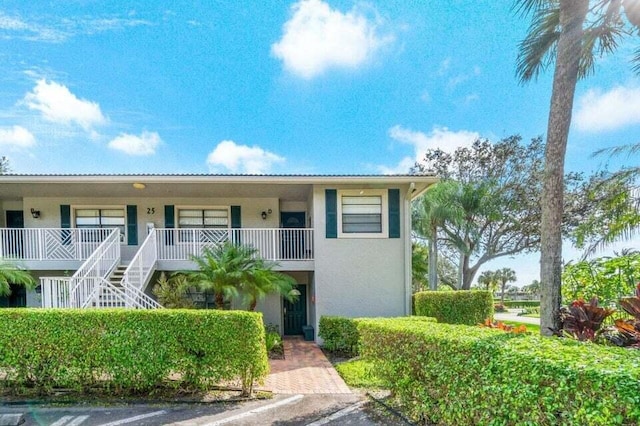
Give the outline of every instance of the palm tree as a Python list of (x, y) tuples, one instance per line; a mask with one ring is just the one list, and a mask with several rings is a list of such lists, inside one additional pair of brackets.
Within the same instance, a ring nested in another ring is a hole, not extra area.
[[(517, 68), (517, 72), (522, 82), (536, 78), (540, 72), (555, 61), (555, 66), (547, 130), (547, 140), (545, 152), (545, 168), (542, 197), (541, 252), (541, 280), (543, 284), (541, 306), (541, 333), (549, 335), (560, 328), (559, 310), (561, 298), (561, 273), (562, 237), (561, 228), (563, 211), (564, 179), (564, 162), (577, 81), (593, 71), (595, 59), (616, 49), (621, 37), (632, 34), (632, 26), (639, 27), (640, 17), (637, 0), (615, 0), (515, 0), (515, 8), (524, 15), (533, 15), (527, 37), (521, 42)], [(640, 52), (636, 52), (634, 69), (640, 72)], [(629, 23), (623, 21), (623, 9)]]
[(496, 276), (501, 286), (501, 304), (504, 305), (504, 298), (508, 282), (516, 282), (516, 274), (514, 270), (510, 268), (503, 268), (495, 272)]
[(482, 272), (478, 277), (477, 281), (479, 285), (488, 291), (491, 291), (492, 295), (496, 290), (499, 282), (498, 275), (497, 271), (486, 270)]
[(30, 289), (35, 288), (36, 282), (29, 272), (22, 269), (16, 264), (9, 260), (0, 258), (0, 297), (11, 296), (11, 291), (10, 284), (23, 285)]
[(281, 294), (286, 300), (294, 301), (299, 294), (294, 288), (296, 283), (293, 278), (273, 270), (275, 264), (269, 263), (260, 258), (255, 248), (225, 242), (213, 248), (204, 248), (202, 256), (191, 258), (198, 265), (198, 270), (181, 272), (187, 276), (189, 282), (203, 290), (213, 291), (215, 295), (215, 304), (217, 309), (224, 309), (225, 301), (241, 295), (249, 306), (249, 310), (255, 310), (258, 301), (268, 294), (275, 293)]
[(455, 182), (446, 181), (437, 184), (430, 188), (425, 195), (414, 203), (412, 219), (413, 223), (413, 230), (420, 236), (428, 241), (428, 278), (430, 290), (437, 290), (438, 286), (438, 231), (443, 225), (446, 220), (449, 220), (456, 215), (456, 211), (452, 206), (450, 202), (450, 197), (444, 196), (447, 192), (452, 190), (455, 186)]

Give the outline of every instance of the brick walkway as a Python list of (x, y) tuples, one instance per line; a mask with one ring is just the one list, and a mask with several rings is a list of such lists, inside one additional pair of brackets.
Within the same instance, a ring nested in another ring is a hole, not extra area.
[(285, 338), (284, 343), (285, 360), (270, 360), (271, 371), (263, 388), (279, 394), (350, 394), (351, 392), (345, 383), (319, 348), (314, 342), (303, 341), (302, 338)]

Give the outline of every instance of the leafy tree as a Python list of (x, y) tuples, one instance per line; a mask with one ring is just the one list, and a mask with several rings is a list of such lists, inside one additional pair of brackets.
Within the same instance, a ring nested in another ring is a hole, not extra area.
[(539, 295), (541, 286), (539, 280), (533, 280), (531, 283), (522, 287), (522, 291), (528, 294), (533, 295), (531, 294)]
[(452, 208), (450, 198), (447, 194), (451, 191), (452, 187), (451, 183), (444, 182), (435, 185), (422, 197), (413, 204), (412, 219), (413, 224), (413, 229), (419, 236), (428, 241), (429, 246), (428, 260), (428, 279), (430, 291), (438, 289), (438, 231), (442, 226), (446, 220), (452, 218), (457, 212)]
[(0, 258), (0, 297), (11, 296), (11, 291), (10, 284), (18, 285), (22, 285), (29, 289), (35, 288), (37, 283), (36, 282), (29, 272), (19, 267), (17, 264), (10, 260)]
[[(427, 171), (435, 172), (446, 186), (435, 200), (429, 203), (429, 209), (437, 211), (436, 203), (446, 204), (448, 213), (439, 217), (434, 226), (442, 230), (442, 241), (457, 251), (460, 257), (461, 281), (457, 288), (469, 289), (479, 268), (488, 261), (501, 257), (539, 250), (540, 243), (539, 231), (541, 208), (540, 196), (543, 167), (544, 145), (539, 137), (525, 145), (520, 136), (511, 136), (494, 144), (486, 139), (479, 139), (470, 147), (463, 147), (450, 154), (438, 149), (427, 150), (423, 161), (414, 167), (413, 172), (421, 173)], [(566, 178), (572, 192), (581, 178), (577, 175), (572, 174)], [(413, 226), (418, 234), (425, 235), (425, 228)], [(431, 218), (420, 209), (413, 213)], [(414, 224), (423, 222), (414, 217)], [(567, 221), (566, 231), (570, 229)]]
[(10, 172), (9, 161), (7, 157), (3, 156), (1, 157), (0, 158), (0, 175), (9, 173)]
[(504, 304), (504, 299), (505, 293), (507, 289), (507, 284), (510, 282), (516, 282), (516, 273), (513, 269), (509, 268), (503, 268), (497, 271), (496, 270), (498, 280), (500, 284), (501, 288), (501, 304)]
[(412, 246), (412, 278), (413, 292), (423, 291), (428, 284), (427, 276), (428, 272), (428, 248), (421, 244), (413, 241)]
[(186, 295), (191, 284), (188, 280), (186, 275), (179, 273), (174, 275), (168, 279), (163, 271), (153, 288), (152, 293), (158, 298), (158, 302), (164, 307), (177, 309), (184, 308), (193, 308), (194, 306), (192, 301)]
[(477, 282), (480, 287), (493, 293), (495, 293), (499, 284), (498, 275), (496, 271), (486, 270), (481, 273), (478, 278)]
[[(561, 292), (562, 226), (564, 202), (564, 162), (576, 87), (578, 80), (592, 72), (597, 58), (614, 51), (623, 37), (630, 35), (640, 26), (640, 9), (636, 0), (515, 0), (516, 9), (525, 16), (533, 16), (528, 34), (521, 43), (517, 71), (522, 82), (530, 81), (555, 62), (551, 103), (548, 119), (542, 199), (541, 246), (541, 279), (543, 283), (541, 303), (541, 333), (552, 334), (552, 330), (560, 329), (559, 313)], [(635, 71), (640, 71), (640, 49), (634, 57)]]
[(570, 262), (564, 266), (562, 293), (565, 305), (579, 299), (590, 300), (595, 296), (604, 305), (618, 304), (620, 298), (633, 295), (636, 285), (640, 280), (640, 251), (624, 251), (612, 257), (604, 257), (576, 262)]

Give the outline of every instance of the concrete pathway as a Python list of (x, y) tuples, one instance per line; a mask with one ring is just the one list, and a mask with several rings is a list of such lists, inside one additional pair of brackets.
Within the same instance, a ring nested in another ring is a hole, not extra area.
[(522, 316), (518, 316), (516, 312), (507, 312), (503, 313), (494, 313), (494, 319), (500, 321), (512, 321), (536, 325), (540, 325), (540, 318), (535, 318)]
[(320, 349), (314, 342), (308, 342), (298, 338), (287, 338), (283, 340), (285, 360), (270, 360), (271, 371), (263, 388), (278, 394), (351, 394), (350, 390)]

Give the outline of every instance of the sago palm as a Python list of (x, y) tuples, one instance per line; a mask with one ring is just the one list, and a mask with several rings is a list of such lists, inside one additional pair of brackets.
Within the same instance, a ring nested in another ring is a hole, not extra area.
[[(534, 79), (542, 71), (555, 64), (547, 132), (544, 179), (542, 197), (541, 250), (541, 280), (542, 284), (541, 321), (541, 333), (550, 334), (559, 328), (559, 310), (561, 298), (560, 290), (561, 286), (562, 237), (561, 228), (563, 211), (564, 179), (564, 162), (577, 81), (592, 72), (597, 58), (616, 50), (622, 38), (635, 34), (640, 26), (640, 6), (637, 0), (515, 0), (515, 9), (525, 15), (533, 17), (527, 36), (521, 44), (517, 67), (517, 72), (522, 82)], [(635, 64), (634, 69), (640, 72), (640, 49), (633, 59)]]
[(15, 263), (10, 260), (0, 258), (0, 297), (11, 296), (11, 291), (10, 284), (22, 285), (29, 289), (35, 288), (36, 282), (29, 272), (21, 268)]

